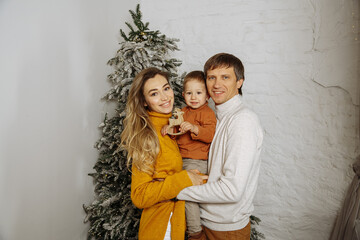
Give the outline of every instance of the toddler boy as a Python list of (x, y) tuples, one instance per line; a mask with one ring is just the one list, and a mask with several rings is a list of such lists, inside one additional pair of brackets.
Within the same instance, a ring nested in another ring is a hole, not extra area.
[[(182, 108), (184, 121), (180, 126), (179, 131), (185, 134), (175, 137), (179, 147), (183, 160), (183, 169), (188, 170), (195, 169), (199, 170), (201, 174), (207, 174), (207, 162), (210, 145), (215, 133), (216, 121), (216, 117), (214, 112), (208, 105), (209, 96), (207, 92), (204, 73), (201, 71), (192, 71), (185, 76), (183, 87), (183, 96), (187, 105), (186, 107)], [(187, 232), (190, 238), (196, 235), (202, 231), (200, 220), (200, 212), (198, 203), (190, 202), (185, 202), (185, 208), (187, 227)], [(162, 134), (164, 135), (169, 131), (173, 131), (173, 129), (168, 129), (168, 124), (162, 128)]]

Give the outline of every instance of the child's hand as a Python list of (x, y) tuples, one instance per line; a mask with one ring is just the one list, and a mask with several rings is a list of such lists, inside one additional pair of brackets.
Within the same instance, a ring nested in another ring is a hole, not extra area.
[(169, 125), (164, 125), (161, 130), (162, 137), (163, 136), (164, 136), (168, 133)]
[(186, 121), (182, 123), (181, 123), (180, 127), (180, 131), (184, 133), (188, 131), (191, 131), (189, 132), (196, 134), (194, 135), (198, 135), (198, 128), (197, 126)]

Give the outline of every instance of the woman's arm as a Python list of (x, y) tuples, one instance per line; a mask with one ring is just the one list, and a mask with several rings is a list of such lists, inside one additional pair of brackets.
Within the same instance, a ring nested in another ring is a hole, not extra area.
[(165, 178), (161, 181), (156, 181), (148, 174), (138, 170), (136, 167), (132, 167), (132, 172), (131, 198), (135, 206), (139, 208), (147, 208), (152, 206), (159, 202), (171, 199), (176, 197), (181, 190), (189, 186), (193, 185), (192, 181), (188, 174), (186, 170), (182, 170), (181, 172), (170, 175)]

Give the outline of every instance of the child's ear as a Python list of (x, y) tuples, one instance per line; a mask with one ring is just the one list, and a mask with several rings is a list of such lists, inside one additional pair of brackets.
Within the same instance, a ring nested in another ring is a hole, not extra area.
[(184, 92), (182, 92), (182, 96), (184, 97)]

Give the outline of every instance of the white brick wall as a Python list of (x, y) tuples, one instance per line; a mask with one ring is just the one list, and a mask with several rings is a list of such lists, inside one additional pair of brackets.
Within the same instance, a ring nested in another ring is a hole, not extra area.
[(262, 167), (254, 214), (262, 219), (260, 229), (269, 240), (310, 239), (328, 239), (337, 213), (340, 209), (347, 189), (353, 176), (351, 166), (359, 152), (359, 98), (360, 78), (359, 1), (313, 0), (304, 1), (290, 0), (262, 1), (211, 0), (183, 1), (165, 0), (140, 1), (145, 20), (150, 22), (150, 29), (158, 29), (167, 36), (179, 38), (181, 51), (175, 55), (183, 61), (182, 70), (189, 71), (202, 68), (205, 61), (214, 54), (220, 52), (229, 52), (239, 57), (244, 62), (246, 78), (243, 89), (245, 100), (259, 116), (266, 132), (262, 157)]

